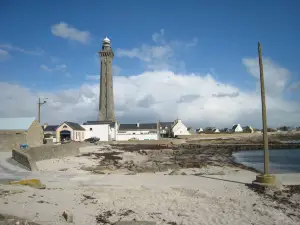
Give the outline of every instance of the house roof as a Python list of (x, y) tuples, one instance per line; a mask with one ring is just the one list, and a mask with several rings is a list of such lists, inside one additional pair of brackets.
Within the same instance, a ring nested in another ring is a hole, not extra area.
[[(135, 124), (120, 124), (119, 129), (120, 130), (156, 130), (157, 128), (157, 123), (139, 123), (139, 126), (137, 126), (137, 123), (133, 123)], [(164, 128), (166, 127), (171, 128), (172, 128), (173, 124), (173, 122), (159, 122), (160, 126)]]
[(72, 128), (74, 130), (86, 130), (84, 128), (77, 123), (71, 122), (63, 122)]
[(82, 124), (85, 125), (92, 125), (105, 124), (109, 124), (111, 126), (115, 124), (115, 122), (109, 121), (88, 121)]
[(157, 123), (140, 123), (138, 128), (137, 124), (120, 124), (119, 129), (120, 130), (148, 130), (157, 129)]
[(174, 122), (159, 122), (160, 126), (164, 128), (166, 127), (171, 128), (173, 127)]
[(58, 125), (48, 125), (45, 129), (44, 127), (44, 131), (53, 132), (51, 131), (56, 131), (56, 129), (60, 126)]
[(20, 117), (16, 118), (0, 118), (0, 130), (28, 130), (28, 129), (34, 121), (36, 119), (33, 117)]
[(234, 131), (238, 126), (241, 127), (240, 124), (234, 124), (232, 128)]

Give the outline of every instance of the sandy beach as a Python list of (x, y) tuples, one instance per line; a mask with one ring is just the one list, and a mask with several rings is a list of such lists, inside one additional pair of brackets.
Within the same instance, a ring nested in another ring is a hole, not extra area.
[[(232, 164), (228, 153), (220, 151), (212, 154), (207, 150), (202, 153), (192, 154), (191, 150), (184, 151), (168, 149), (151, 150), (143, 149), (136, 149), (129, 151), (123, 147), (114, 147), (106, 145), (95, 145), (81, 148), (79, 156), (39, 161), (37, 165), (40, 171), (36, 172), (31, 172), (1, 160), (1, 169), (6, 168), (5, 179), (14, 179), (22, 177), (23, 179), (36, 178), (46, 185), (46, 189), (37, 189), (26, 186), (0, 184), (0, 203), (1, 213), (17, 216), (39, 224), (69, 224), (62, 215), (66, 209), (73, 214), (73, 224), (114, 224), (119, 221), (152, 221), (158, 224), (182, 224), (186, 225), (213, 224), (269, 224), (288, 225), (299, 224), (300, 220), (299, 203), (299, 192), (295, 189), (294, 193), (287, 191), (271, 192), (255, 191), (247, 186), (255, 177), (257, 173)], [(288, 195), (288, 200), (284, 200)]]

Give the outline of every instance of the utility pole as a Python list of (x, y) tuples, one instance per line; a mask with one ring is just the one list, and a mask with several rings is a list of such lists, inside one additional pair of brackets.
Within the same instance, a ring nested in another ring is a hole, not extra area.
[(40, 124), (40, 111), (41, 105), (45, 104), (46, 102), (46, 101), (45, 99), (42, 103), (39, 96), (38, 103), (38, 121)]
[(255, 182), (254, 180), (253, 184), (261, 186), (275, 186), (275, 176), (269, 174), (269, 155), (268, 142), (267, 125), (266, 104), (265, 95), (264, 74), (263, 68), (262, 51), (261, 45), (258, 41), (258, 54), (259, 60), (260, 76), (261, 96), (262, 114), (263, 134), (264, 155), (264, 174), (260, 175), (257, 176)]
[(263, 133), (264, 153), (264, 174), (269, 174), (269, 154), (268, 143), (267, 124), (266, 105), (265, 94), (264, 75), (263, 67), (262, 54), (261, 44), (258, 41), (258, 51), (259, 59), (260, 77), (261, 95), (262, 113), (262, 117)]

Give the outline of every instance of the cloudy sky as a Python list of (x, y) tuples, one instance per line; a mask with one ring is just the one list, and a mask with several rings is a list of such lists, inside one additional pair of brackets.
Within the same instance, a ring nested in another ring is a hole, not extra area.
[(261, 112), (257, 42), (262, 42), (264, 60), (265, 82), (267, 96), (268, 124), (274, 127), (285, 125), (300, 126), (300, 47), (299, 40), (300, 2), (296, 0), (282, 1), (277, 0), (255, 1), (220, 0), (202, 1), (134, 1), (87, 1), (31, 1), (1, 0), (0, 5), (0, 117), (37, 116), (37, 97), (48, 98), (48, 103), (42, 106), (42, 122), (56, 124), (66, 121), (83, 122), (97, 119), (100, 63), (97, 53), (105, 36), (110, 37), (115, 55), (113, 66), (116, 118), (122, 123), (139, 122), (171, 121), (180, 117), (188, 126), (201, 127), (210, 126), (229, 127), (236, 123), (261, 127)]

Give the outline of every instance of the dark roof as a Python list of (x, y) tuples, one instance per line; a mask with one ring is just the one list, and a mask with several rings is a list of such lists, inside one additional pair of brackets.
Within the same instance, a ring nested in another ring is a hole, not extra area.
[(120, 124), (119, 129), (120, 130), (142, 130), (157, 129), (157, 123), (143, 123), (145, 124), (140, 123), (138, 128), (136, 123), (134, 124)]
[(77, 123), (71, 122), (63, 122), (72, 128), (74, 130), (86, 130), (84, 128)]
[[(120, 124), (119, 129), (120, 130), (156, 130), (157, 128), (157, 123), (139, 123), (139, 125), (138, 127), (136, 122), (135, 124)], [(159, 122), (159, 123), (162, 128), (169, 127), (167, 128), (172, 128), (173, 122)]]
[(234, 125), (233, 124), (232, 130), (235, 130), (238, 125), (238, 124)]
[(164, 128), (166, 127), (171, 128), (172, 128), (172, 127), (174, 123), (175, 122), (159, 122), (160, 126)]
[(115, 122), (109, 121), (88, 121), (82, 124), (85, 125), (90, 125), (105, 124), (109, 124), (111, 126), (115, 124)]
[(48, 132), (52, 131), (56, 131), (56, 129), (60, 126), (58, 125), (48, 125), (45, 129), (44, 127), (44, 131), (50, 131)]

